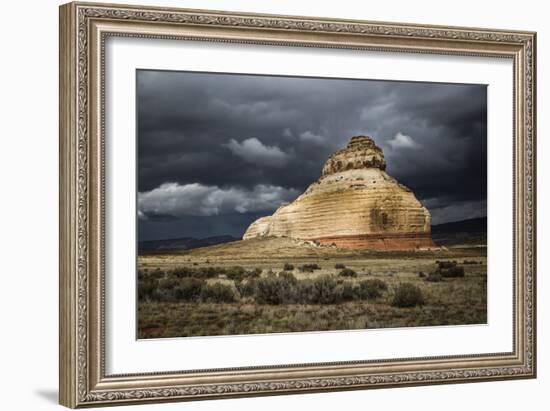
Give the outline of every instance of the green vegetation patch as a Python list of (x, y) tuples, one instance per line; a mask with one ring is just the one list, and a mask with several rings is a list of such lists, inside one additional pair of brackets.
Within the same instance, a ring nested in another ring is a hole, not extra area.
[(425, 302), (425, 300), (421, 289), (417, 286), (413, 284), (409, 283), (402, 283), (396, 288), (394, 297), (392, 303), (393, 306), (401, 308), (409, 307), (422, 306)]

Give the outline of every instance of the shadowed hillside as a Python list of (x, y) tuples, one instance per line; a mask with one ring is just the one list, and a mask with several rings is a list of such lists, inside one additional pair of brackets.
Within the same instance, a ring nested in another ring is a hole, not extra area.
[(432, 226), (432, 238), (437, 245), (442, 246), (471, 245), (487, 245), (487, 220), (486, 216), (481, 218), (477, 218), (447, 223)]

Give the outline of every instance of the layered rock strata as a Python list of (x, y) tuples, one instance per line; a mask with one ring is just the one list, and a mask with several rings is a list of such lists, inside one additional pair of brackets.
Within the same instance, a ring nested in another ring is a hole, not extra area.
[(314, 241), (323, 244), (347, 248), (360, 248), (378, 250), (401, 250), (434, 247), (431, 237), (431, 219), (429, 211), (416, 198), (413, 192), (385, 173), (386, 164), (382, 150), (368, 136), (354, 136), (345, 148), (332, 154), (325, 164), (320, 179), (309, 186), (306, 191), (295, 200), (278, 208), (273, 215), (260, 218), (250, 225), (243, 237), (244, 240), (252, 238), (268, 236), (287, 237)]

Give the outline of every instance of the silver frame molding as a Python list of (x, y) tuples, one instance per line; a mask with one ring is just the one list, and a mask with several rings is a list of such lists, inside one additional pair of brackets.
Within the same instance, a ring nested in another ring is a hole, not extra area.
[[(312, 18), (300, 17), (85, 3), (70, 3), (60, 7), (60, 346), (60, 403), (70, 408), (136, 403), (298, 393), (526, 378), (536, 377), (536, 291), (535, 287), (536, 259), (536, 155), (536, 33), (528, 32)], [(247, 43), (253, 44), (358, 49), (427, 54), (447, 54), (465, 56), (498, 57), (512, 60), (514, 65), (514, 314), (513, 352), (474, 355), (256, 367), (126, 375), (105, 375), (104, 264), (104, 86), (105, 40), (111, 36)]]

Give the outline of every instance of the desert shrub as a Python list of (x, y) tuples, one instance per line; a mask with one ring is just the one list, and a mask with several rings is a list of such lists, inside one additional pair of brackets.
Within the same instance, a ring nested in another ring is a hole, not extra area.
[(256, 286), (255, 295), (255, 299), (257, 303), (262, 304), (270, 304), (275, 305), (283, 303), (280, 294), (279, 279), (273, 274), (266, 277), (259, 279)]
[(329, 275), (322, 275), (313, 280), (314, 285), (316, 290), (316, 303), (323, 304), (331, 304), (340, 302), (338, 293), (336, 292), (337, 284), (336, 280), (333, 276)]
[(148, 269), (139, 269), (137, 273), (138, 282), (139, 281), (149, 278), (150, 278), (150, 273), (149, 275)]
[(154, 293), (158, 286), (158, 280), (154, 278), (148, 277), (143, 277), (138, 280), (138, 300), (151, 299)]
[(236, 296), (234, 291), (232, 287), (226, 284), (216, 283), (215, 284), (207, 285), (201, 288), (200, 298), (202, 302), (213, 303), (231, 303), (236, 301)]
[(448, 278), (465, 277), (465, 272), (463, 267), (457, 266), (455, 266), (448, 269), (442, 269), (438, 270), (439, 274), (443, 277)]
[(457, 264), (456, 261), (438, 261), (436, 262), (440, 270), (441, 269), (449, 269), (455, 267), (456, 267)]
[(243, 281), (236, 281), (235, 284), (236, 288), (242, 298), (247, 297), (251, 297), (255, 295), (256, 291), (257, 284), (256, 280), (253, 278)]
[(177, 267), (172, 270), (169, 274), (174, 277), (180, 278), (191, 278), (189, 277), (198, 278), (211, 278), (217, 276), (218, 274), (214, 267), (204, 267), (200, 268), (186, 267)]
[(287, 263), (285, 263), (283, 269), (285, 271), (293, 271), (294, 269), (294, 265)]
[(260, 276), (262, 272), (262, 269), (260, 268), (256, 268), (250, 271), (247, 271), (247, 276), (249, 277), (256, 278)]
[(163, 301), (176, 301), (175, 294), (175, 289), (178, 284), (178, 278), (168, 277), (170, 278), (165, 278), (158, 280), (158, 284), (156, 288), (153, 292), (151, 296), (152, 300)]
[(179, 278), (195, 277), (196, 278), (202, 277), (206, 277), (207, 275), (208, 270), (212, 271), (212, 268), (207, 269), (207, 271), (202, 272), (204, 271), (200, 268), (186, 267), (177, 267), (170, 271), (170, 275)]
[(426, 276), (426, 281), (433, 282), (440, 282), (442, 279), (442, 277), (440, 273), (436, 271), (437, 272), (433, 272), (429, 273), (427, 277)]
[(394, 297), (391, 305), (401, 308), (406, 307), (412, 307), (424, 304), (424, 298), (421, 289), (413, 284), (409, 283), (402, 283), (396, 288)]
[(346, 267), (345, 265), (341, 263), (337, 263), (336, 265), (335, 263), (335, 269), (345, 269)]
[(201, 295), (203, 289), (206, 285), (206, 281), (201, 279), (193, 278), (184, 278), (179, 280), (177, 285), (174, 290), (174, 296), (176, 300), (183, 301), (197, 301)]
[(176, 277), (178, 278), (193, 277), (194, 275), (195, 269), (188, 267), (175, 267), (170, 273), (171, 275)]
[(379, 279), (371, 279), (367, 280), (361, 281), (355, 289), (355, 294), (357, 298), (362, 300), (373, 299), (381, 296), (383, 291), (386, 291), (388, 288), (387, 284), (383, 281)]
[(159, 283), (158, 288), (161, 290), (173, 290), (178, 284), (178, 280), (175, 278), (164, 278), (160, 280), (159, 279)]
[[(437, 261), (438, 268), (434, 271), (444, 278), (464, 277), (465, 273), (463, 267), (457, 265), (457, 262), (453, 260), (454, 261)], [(477, 263), (474, 261), (472, 262), (468, 262), (468, 264)]]
[(202, 279), (206, 279), (218, 277), (219, 275), (223, 273), (223, 269), (219, 267), (199, 267), (201, 268), (197, 268), (191, 272), (191, 276), (190, 277)]
[(321, 275), (313, 279), (304, 280), (299, 282), (298, 291), (298, 298), (300, 303), (307, 304), (333, 304), (342, 302), (342, 294), (344, 289), (343, 285), (339, 284), (334, 276), (330, 275)]
[(381, 291), (386, 291), (388, 290), (388, 286), (387, 283), (380, 279), (372, 279), (364, 281), (374, 287), (378, 288)]
[(352, 269), (344, 268), (343, 271), (342, 269), (338, 275), (342, 277), (357, 277), (357, 273), (353, 270)]
[(193, 278), (206, 279), (219, 277), (221, 275), (225, 275), (227, 278), (235, 280), (241, 280), (247, 277), (259, 277), (262, 271), (259, 267), (249, 271), (240, 266), (235, 266), (227, 268), (219, 267), (178, 267), (173, 269), (169, 274), (172, 276), (179, 278)]
[(318, 270), (322, 268), (317, 264), (315, 263), (311, 264), (305, 264), (300, 267), (300, 270), (303, 272), (313, 272), (314, 270)]
[[(282, 271), (278, 275), (272, 274), (255, 280), (253, 284), (245, 283), (236, 283), (237, 288), (242, 296), (253, 295), (255, 300), (258, 304), (268, 304), (272, 305), (287, 304), (336, 304), (357, 299), (369, 299), (379, 297), (388, 287), (384, 281), (377, 279), (364, 280), (356, 286), (351, 282), (344, 280), (333, 275), (319, 275), (318, 277), (299, 281), (292, 273)], [(246, 287), (251, 287), (250, 291)]]
[(282, 271), (278, 274), (278, 278), (285, 281), (290, 283), (291, 285), (295, 285), (299, 282), (298, 281), (295, 276), (291, 273), (286, 271)]
[(242, 280), (246, 275), (246, 270), (241, 266), (232, 266), (234, 267), (230, 267), (225, 270), (224, 269), (224, 273), (229, 279), (238, 280)]
[(343, 301), (350, 301), (354, 300), (356, 295), (355, 292), (355, 287), (349, 282), (344, 282), (342, 286), (342, 290), (341, 295)]
[(162, 279), (161, 278), (165, 277), (165, 272), (158, 268), (149, 274), (152, 278), (158, 279)]
[(257, 279), (255, 289), (255, 294), (254, 296), (257, 303), (262, 304), (268, 304), (275, 305), (296, 302), (296, 296), (298, 281), (292, 273), (282, 271), (279, 275), (272, 274), (265, 276), (267, 277)]
[(252, 270), (246, 270), (240, 266), (234, 266), (224, 271), (224, 273), (227, 277), (227, 278), (240, 281), (246, 278), (256, 278), (260, 276), (263, 270), (259, 268), (255, 268)]
[(333, 301), (326, 304), (336, 304), (348, 301), (352, 301), (355, 299), (354, 286), (349, 282), (343, 282), (341, 283), (337, 283), (336, 287), (332, 290), (331, 301)]
[(421, 278), (425, 278), (426, 276), (427, 275), (423, 272), (421, 270), (418, 274), (418, 277)]
[(308, 280), (303, 280), (299, 282), (296, 292), (297, 296), (296, 297), (296, 302), (304, 304), (315, 304), (318, 300), (317, 294), (318, 294), (313, 280), (306, 279)]
[(194, 274), (193, 276), (196, 278), (200, 278), (205, 279), (214, 278), (218, 277), (223, 274), (228, 275), (228, 271), (230, 271), (233, 267), (229, 269), (228, 269), (221, 267), (214, 266), (212, 267), (202, 267), (195, 269)]

